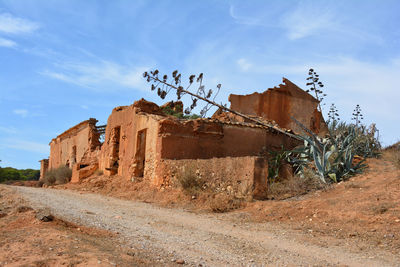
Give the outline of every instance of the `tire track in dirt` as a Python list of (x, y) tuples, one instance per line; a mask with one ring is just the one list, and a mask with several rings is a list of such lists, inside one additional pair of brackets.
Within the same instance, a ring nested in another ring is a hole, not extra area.
[(221, 215), (215, 214), (196, 214), (177, 209), (167, 209), (144, 203), (122, 200), (95, 194), (80, 193), (71, 191), (40, 188), (14, 187), (20, 194), (36, 208), (48, 207), (54, 215), (78, 224), (119, 232), (123, 242), (130, 246), (148, 250), (155, 258), (170, 261), (174, 259), (184, 259), (187, 264), (208, 266), (223, 265), (252, 265), (256, 266), (285, 265), (307, 266), (312, 265), (334, 266), (338, 265), (361, 266), (400, 266), (397, 258), (377, 256), (373, 259), (366, 252), (352, 253), (339, 246), (325, 247), (299, 242), (294, 238), (281, 236), (278, 231), (268, 229), (268, 224), (245, 223), (233, 223), (234, 219), (230, 214)]

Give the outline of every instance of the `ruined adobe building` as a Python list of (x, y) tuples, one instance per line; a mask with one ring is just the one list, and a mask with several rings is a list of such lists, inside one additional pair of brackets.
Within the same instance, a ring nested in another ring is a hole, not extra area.
[(231, 104), (231, 109), (239, 112), (245, 114), (258, 116), (276, 122), (280, 128), (290, 129), (297, 133), (302, 133), (302, 129), (293, 121), (291, 117), (295, 118), (313, 132), (322, 136), (328, 133), (328, 130), (322, 115), (318, 108), (319, 101), (287, 79), (283, 77), (283, 83), (277, 87), (272, 88), (262, 93), (257, 93), (257, 92), (247, 95), (236, 95), (232, 94), (228, 97)]
[[(299, 141), (271, 128), (248, 122), (229, 113), (219, 111), (210, 119), (186, 120), (167, 115), (155, 104), (142, 99), (132, 105), (114, 108), (108, 119), (103, 144), (99, 142), (99, 132), (94, 119), (82, 122), (61, 134), (50, 143), (50, 156), (47, 168), (55, 168), (62, 165), (70, 166), (73, 170), (72, 182), (77, 182), (93, 174), (97, 168), (108, 176), (118, 175), (133, 181), (145, 180), (156, 186), (165, 186), (174, 185), (178, 177), (192, 171), (197, 176), (207, 180), (211, 187), (225, 188), (239, 197), (264, 197), (267, 184), (268, 166), (265, 151), (280, 150), (282, 145), (288, 149), (295, 148)], [(298, 130), (289, 119), (291, 115), (318, 133), (325, 131), (326, 127), (321, 114), (317, 110), (318, 102), (311, 96), (286, 79), (284, 79), (284, 84), (260, 94), (256, 93), (244, 96), (234, 95), (229, 96), (232, 109), (270, 121), (275, 121), (276, 127), (285, 128), (289, 131)]]

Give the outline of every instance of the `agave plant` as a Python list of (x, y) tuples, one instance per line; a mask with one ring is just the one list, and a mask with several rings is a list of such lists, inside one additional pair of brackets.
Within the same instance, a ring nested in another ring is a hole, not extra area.
[[(302, 124), (294, 118), (291, 118), (308, 134), (301, 137), (304, 141), (304, 146), (298, 149), (296, 154), (301, 156), (290, 160), (291, 162), (299, 166), (298, 171), (303, 172), (305, 164), (313, 163), (321, 181), (327, 183), (327, 178), (334, 182), (338, 182), (344, 179), (346, 176), (355, 174), (365, 168), (364, 160), (362, 160), (356, 164), (354, 164), (354, 159), (355, 153), (353, 145), (357, 137), (356, 131), (354, 127), (349, 129), (349, 132), (338, 136), (332, 135), (328, 138), (321, 139), (313, 133)], [(291, 152), (296, 155), (295, 151)]]

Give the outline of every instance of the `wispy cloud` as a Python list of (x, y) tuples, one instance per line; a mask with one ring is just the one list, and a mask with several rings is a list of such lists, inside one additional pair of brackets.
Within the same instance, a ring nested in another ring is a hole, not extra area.
[(251, 17), (241, 16), (236, 13), (235, 8), (233, 5), (230, 5), (229, 13), (230, 15), (237, 23), (247, 25), (261, 25), (261, 22), (259, 18), (255, 17)]
[(4, 147), (9, 148), (26, 151), (38, 153), (45, 154), (49, 153), (49, 146), (46, 144), (17, 139), (13, 139), (12, 138), (4, 140), (1, 144), (0, 142), (0, 146)]
[(13, 41), (8, 39), (2, 38), (0, 36), (0, 46), (5, 47), (15, 47), (17, 44)]
[(237, 60), (237, 63), (239, 67), (242, 71), (248, 71), (252, 66), (253, 65), (244, 58), (239, 58), (241, 59)]
[(13, 15), (7, 13), (3, 13), (1, 14), (0, 15), (0, 32), (1, 32), (9, 34), (15, 34), (30, 33), (38, 29), (39, 28), (39, 24), (35, 22), (21, 18), (13, 16)]
[(6, 127), (0, 126), (0, 132), (6, 133), (9, 134), (16, 134), (18, 132), (16, 128), (8, 126), (9, 127)]
[(13, 110), (13, 114), (14, 113), (16, 114), (19, 115), (24, 118), (28, 116), (28, 110), (24, 109), (17, 109)]
[(144, 86), (144, 81), (141, 74), (149, 68), (146, 67), (137, 67), (125, 66), (112, 62), (103, 60), (96, 63), (66, 63), (57, 65), (57, 70), (45, 70), (38, 73), (55, 79), (96, 90), (103, 90), (99, 87), (107, 86), (111, 85), (128, 88), (134, 88), (139, 89)]
[(335, 28), (336, 26), (335, 18), (334, 13), (330, 10), (321, 8), (317, 8), (313, 5), (300, 3), (297, 8), (293, 10), (288, 12), (281, 17), (281, 24), (287, 31), (287, 35), (290, 40), (294, 40), (303, 38), (317, 33), (323, 30)]

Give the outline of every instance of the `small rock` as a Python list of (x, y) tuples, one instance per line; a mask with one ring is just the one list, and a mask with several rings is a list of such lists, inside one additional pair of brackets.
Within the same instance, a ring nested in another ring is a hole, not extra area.
[(2, 218), (8, 215), (6, 214), (8, 213), (4, 213), (0, 212), (0, 218)]
[(183, 259), (179, 259), (174, 262), (177, 264), (185, 264), (185, 261)]
[(135, 253), (131, 251), (128, 251), (127, 254), (128, 255), (133, 257), (134, 255), (135, 257)]
[(192, 198), (193, 200), (197, 198), (196, 197), (194, 194), (191, 198)]
[(37, 219), (44, 222), (48, 222), (54, 220), (54, 216), (51, 214), (49, 210), (43, 209), (38, 211), (37, 210), (36, 217)]

